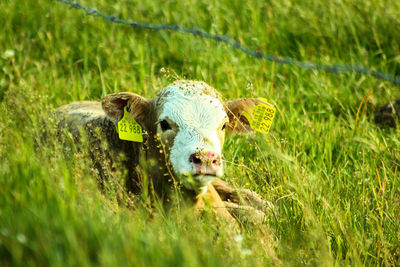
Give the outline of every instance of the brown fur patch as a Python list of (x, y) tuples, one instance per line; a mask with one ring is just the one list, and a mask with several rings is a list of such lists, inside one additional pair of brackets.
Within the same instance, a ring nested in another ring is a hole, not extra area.
[(207, 185), (207, 191), (203, 194), (201, 194), (197, 196), (197, 200), (194, 206), (194, 208), (199, 209), (197, 210), (202, 211), (205, 207), (207, 203), (209, 203), (213, 209), (213, 213), (219, 218), (223, 218), (224, 219), (231, 224), (231, 226), (236, 228), (237, 226), (235, 219), (232, 216), (229, 212), (225, 205), (220, 196), (211, 183)]
[(231, 101), (225, 103), (226, 109), (227, 114), (229, 118), (229, 122), (227, 125), (227, 131), (234, 133), (253, 133), (254, 131), (250, 126), (250, 124), (246, 117), (242, 114), (245, 112), (250, 113), (250, 109), (254, 107), (259, 103), (263, 103), (268, 104), (263, 101), (255, 98), (245, 98), (241, 99), (238, 99)]
[(125, 105), (132, 116), (138, 123), (143, 124), (145, 120), (147, 114), (149, 113), (151, 105), (151, 101), (145, 98), (133, 93), (127, 92), (121, 92), (123, 93), (112, 94), (108, 95), (102, 99), (102, 107), (104, 111), (113, 121), (117, 121), (121, 119), (124, 111)]

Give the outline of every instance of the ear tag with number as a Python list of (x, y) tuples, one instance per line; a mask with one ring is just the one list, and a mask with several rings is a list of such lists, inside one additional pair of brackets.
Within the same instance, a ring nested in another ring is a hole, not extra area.
[[(252, 129), (256, 131), (264, 133), (268, 133), (269, 130), (275, 115), (276, 109), (270, 104), (258, 103), (255, 107), (251, 108), (250, 113), (250, 114), (246, 112), (243, 112), (243, 114), (248, 120)], [(261, 100), (265, 102), (267, 102), (267, 100), (263, 98), (259, 98), (259, 100)]]
[(123, 118), (119, 121), (117, 125), (117, 129), (119, 136), (120, 140), (125, 140), (137, 142), (143, 142), (142, 129), (142, 127), (132, 118), (131, 118), (129, 113), (126, 109), (126, 105), (124, 108), (124, 113)]

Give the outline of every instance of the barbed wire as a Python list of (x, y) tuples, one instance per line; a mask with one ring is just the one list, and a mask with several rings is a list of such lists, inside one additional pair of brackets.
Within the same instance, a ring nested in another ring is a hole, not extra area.
[(354, 72), (366, 75), (369, 75), (381, 80), (388, 81), (400, 87), (400, 77), (387, 73), (374, 70), (361, 65), (343, 65), (339, 64), (329, 65), (324, 65), (312, 63), (304, 61), (298, 61), (290, 58), (282, 57), (264, 53), (251, 49), (237, 41), (226, 36), (217, 34), (212, 34), (201, 29), (183, 27), (175, 24), (153, 24), (121, 19), (113, 15), (107, 15), (93, 8), (85, 7), (76, 2), (72, 2), (68, 0), (57, 0), (55, 1), (63, 3), (73, 8), (75, 8), (84, 11), (87, 15), (95, 17), (100, 17), (106, 20), (114, 23), (128, 25), (135, 28), (139, 28), (160, 31), (166, 30), (184, 33), (202, 37), (208, 39), (212, 39), (218, 42), (226, 43), (232, 47), (241, 51), (255, 58), (262, 59), (280, 64), (293, 65), (304, 69), (324, 71), (334, 73)]

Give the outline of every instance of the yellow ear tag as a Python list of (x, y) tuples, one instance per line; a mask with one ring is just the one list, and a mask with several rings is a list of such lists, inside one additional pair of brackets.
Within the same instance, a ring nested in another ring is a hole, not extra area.
[[(270, 104), (266, 104), (260, 103), (254, 107), (250, 109), (250, 114), (246, 112), (243, 112), (243, 114), (248, 120), (252, 129), (256, 131), (264, 133), (268, 133), (276, 112), (276, 109)], [(263, 98), (259, 98), (259, 100), (261, 100), (265, 102), (267, 102), (267, 100)]]
[(125, 106), (124, 109), (124, 113), (123, 118), (119, 121), (117, 125), (117, 129), (119, 136), (120, 140), (125, 140), (137, 142), (143, 142), (142, 129), (142, 127), (132, 118), (130, 118), (130, 115)]

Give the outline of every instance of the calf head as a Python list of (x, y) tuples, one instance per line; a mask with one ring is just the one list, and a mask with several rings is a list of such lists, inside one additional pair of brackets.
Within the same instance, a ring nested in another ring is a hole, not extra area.
[(164, 180), (166, 176), (173, 176), (187, 188), (198, 192), (202, 191), (211, 180), (223, 176), (222, 149), (226, 131), (234, 133), (253, 133), (248, 121), (242, 114), (262, 101), (252, 98), (239, 99), (222, 103), (220, 96), (217, 91), (203, 82), (193, 81), (178, 81), (161, 90), (154, 99), (147, 99), (132, 93), (119, 93), (106, 96), (102, 101), (102, 107), (108, 117), (117, 123), (122, 117), (125, 106), (135, 121), (139, 123), (149, 136), (146, 154), (149, 161), (153, 160), (157, 163), (148, 171)]

